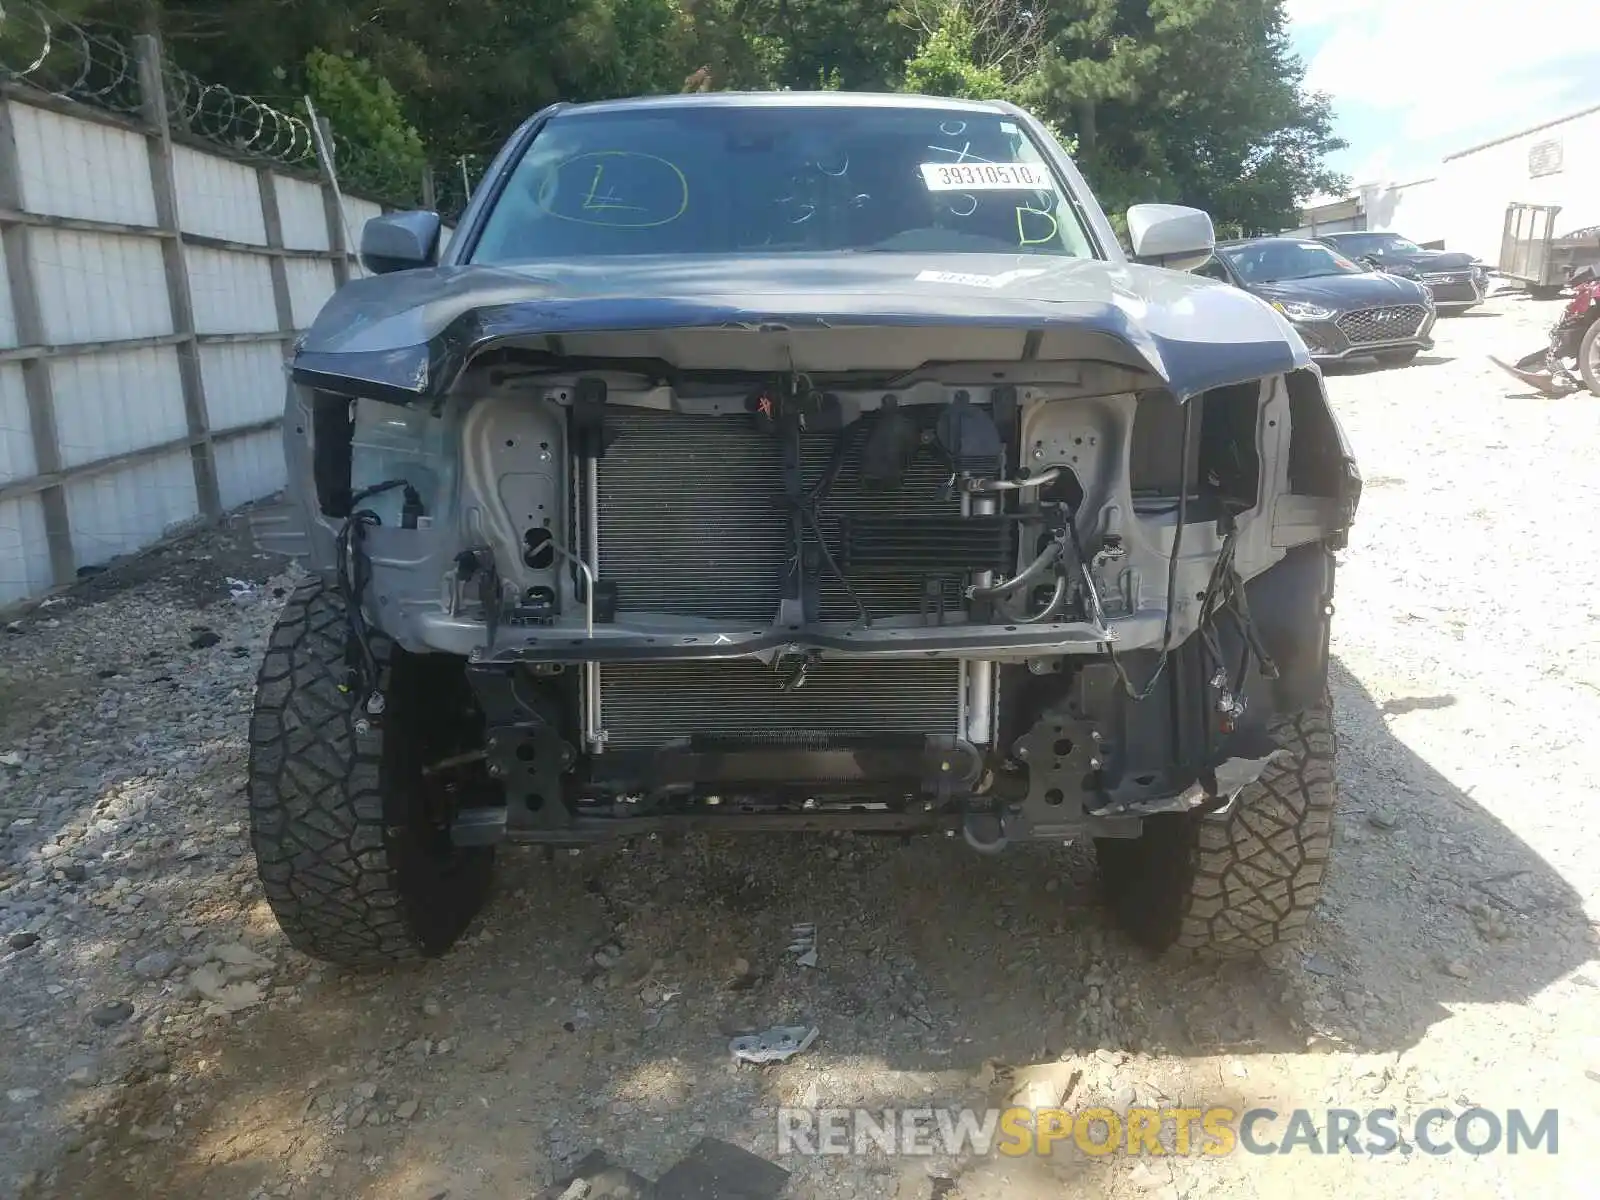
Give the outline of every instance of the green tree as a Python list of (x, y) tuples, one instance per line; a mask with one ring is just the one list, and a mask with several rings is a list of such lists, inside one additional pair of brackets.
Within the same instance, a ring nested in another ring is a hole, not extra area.
[(919, 34), (918, 50), (907, 62), (902, 90), (975, 99), (1013, 99), (1038, 67), (1046, 23), (1025, 0), (900, 0), (895, 19)]
[(968, 14), (960, 4), (952, 4), (947, 15), (920, 45), (916, 54), (906, 62), (904, 89), (909, 92), (975, 99), (1002, 99), (1010, 89), (1002, 72), (995, 67), (977, 62), (977, 33)]
[(526, 115), (553, 101), (677, 90), (688, 70), (694, 26), (680, 0), (387, 0), (381, 5), (356, 0), (232, 0), (225, 6), (193, 0), (62, 0), (75, 18), (99, 19), (130, 30), (157, 24), (175, 61), (198, 76), (285, 106), (294, 106), (310, 82), (306, 67), (312, 50), (364, 60), (397, 93), (406, 120), (439, 156), (492, 150)]
[(51, 8), (131, 29), (159, 27), (175, 60), (198, 76), (293, 110), (308, 89), (322, 100), (339, 134), (410, 166), (419, 141), (436, 165), (491, 154), (522, 119), (545, 104), (632, 94), (739, 88), (911, 90), (954, 96), (1015, 99), (1041, 116), (1075, 152), (1102, 200), (1112, 211), (1144, 199), (1204, 205), (1222, 228), (1251, 233), (1291, 225), (1299, 198), (1345, 183), (1324, 165), (1337, 142), (1327, 98), (1304, 90), (1304, 69), (1289, 47), (1282, 0), (706, 0), (383, 0), (230, 0), (226, 6), (195, 0), (52, 0)]
[(1205, 206), (1223, 228), (1246, 233), (1272, 231), (1297, 223), (1297, 202), (1315, 191), (1338, 189), (1346, 182), (1325, 166), (1325, 156), (1345, 144), (1334, 137), (1328, 98), (1304, 91), (1304, 67), (1289, 49), (1282, 0), (1077, 0), (1053, 29), (1041, 67), (1022, 90), (1023, 101), (1054, 120), (1077, 139), (1079, 161), (1108, 209), (1154, 199)]
[(767, 88), (813, 90), (822, 85), (850, 90), (891, 90), (897, 85), (904, 60), (917, 49), (917, 34), (899, 20), (893, 5), (879, 0), (681, 0), (693, 27), (694, 64), (711, 63), (715, 88)]
[(365, 60), (313, 49), (306, 58), (306, 73), (309, 92), (321, 115), (328, 120), (346, 157), (338, 163), (344, 185), (357, 189), (365, 188), (383, 195), (404, 195), (417, 185), (427, 164), (421, 135), (405, 118), (399, 97), (392, 85)]

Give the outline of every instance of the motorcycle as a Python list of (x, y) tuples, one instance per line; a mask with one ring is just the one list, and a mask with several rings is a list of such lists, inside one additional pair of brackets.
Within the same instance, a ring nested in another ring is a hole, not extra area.
[(1559, 397), (1585, 388), (1600, 397), (1600, 275), (1594, 266), (1587, 266), (1572, 276), (1575, 293), (1550, 331), (1548, 345), (1509, 364), (1491, 355), (1491, 361), (1520, 381), (1551, 397)]

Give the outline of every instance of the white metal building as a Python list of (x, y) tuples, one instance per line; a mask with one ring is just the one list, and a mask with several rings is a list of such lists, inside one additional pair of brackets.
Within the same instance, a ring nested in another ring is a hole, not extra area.
[(1600, 104), (1561, 119), (1549, 122), (1457, 152), (1444, 160), (1439, 178), (1447, 196), (1438, 204), (1441, 233), (1451, 248), (1467, 250), (1492, 263), (1498, 259), (1506, 205), (1515, 203), (1561, 206), (1554, 226), (1557, 234), (1600, 223)]
[(1507, 206), (1514, 203), (1562, 206), (1554, 224), (1557, 234), (1600, 223), (1600, 104), (1447, 155), (1432, 176), (1407, 183), (1364, 183), (1349, 197), (1323, 200), (1302, 210), (1301, 234), (1356, 228), (1396, 231), (1417, 242), (1470, 252), (1489, 263), (1497, 263)]

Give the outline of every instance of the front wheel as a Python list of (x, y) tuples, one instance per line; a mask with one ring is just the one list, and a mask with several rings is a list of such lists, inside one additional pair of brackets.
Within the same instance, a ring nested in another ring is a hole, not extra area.
[(1403, 366), (1414, 360), (1419, 354), (1419, 348), (1414, 348), (1378, 353), (1375, 357), (1378, 362), (1385, 366)]
[(1176, 945), (1220, 958), (1246, 957), (1299, 938), (1319, 897), (1330, 850), (1335, 799), (1334, 742), (1330, 705), (1324, 705), (1277, 721), (1272, 729), (1279, 748), (1256, 781), (1246, 786), (1223, 816), (1163, 815), (1145, 819), (1143, 835), (1136, 839), (1097, 839), (1095, 845), (1104, 892), (1117, 918), (1136, 941), (1157, 952)]
[(1591, 324), (1581, 339), (1578, 352), (1578, 368), (1584, 384), (1593, 395), (1600, 396), (1600, 319)]
[(460, 936), (487, 898), (493, 849), (454, 847), (449, 830), (454, 785), (427, 768), (481, 747), (481, 727), (461, 662), (444, 656), (406, 654), (380, 633), (370, 634), (385, 700), (381, 717), (362, 712), (362, 688), (350, 686), (347, 649), (352, 635), (344, 601), (333, 584), (319, 578), (300, 586), (289, 600), (271, 636), (259, 677), (250, 733), (248, 784), (252, 839), (265, 896), (291, 944), (309, 955), (342, 965), (375, 965), (443, 954)]

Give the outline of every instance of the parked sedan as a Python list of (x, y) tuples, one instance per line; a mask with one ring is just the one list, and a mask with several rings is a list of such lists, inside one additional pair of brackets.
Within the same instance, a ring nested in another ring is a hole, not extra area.
[(1481, 261), (1464, 252), (1425, 249), (1394, 232), (1345, 232), (1322, 235), (1318, 239), (1351, 259), (1367, 262), (1381, 270), (1415, 280), (1430, 289), (1440, 312), (1460, 312), (1481, 304), (1488, 290), (1488, 271)]
[(1368, 270), (1316, 240), (1272, 237), (1219, 242), (1213, 259), (1196, 272), (1230, 283), (1265, 299), (1294, 325), (1317, 362), (1332, 362), (1358, 357), (1373, 357), (1385, 364), (1401, 365), (1433, 345), (1430, 335), (1436, 316), (1432, 294), (1419, 283), (1387, 273)]

